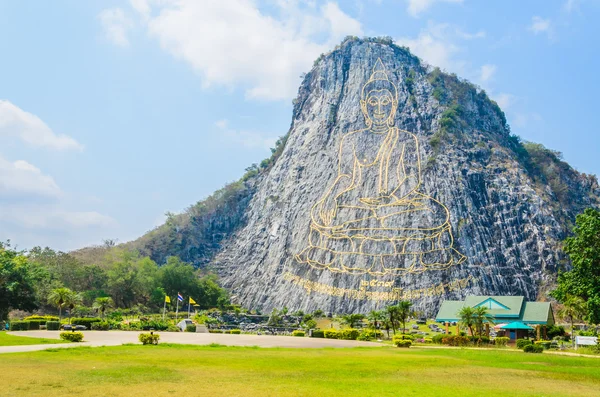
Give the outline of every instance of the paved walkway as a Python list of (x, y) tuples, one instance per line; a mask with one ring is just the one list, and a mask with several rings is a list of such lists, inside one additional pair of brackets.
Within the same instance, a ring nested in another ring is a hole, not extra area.
[[(382, 347), (382, 344), (371, 342), (339, 340), (315, 338), (283, 336), (253, 335), (243, 334), (237, 335), (223, 334), (158, 332), (160, 336), (160, 343), (172, 343), (196, 345), (207, 345), (213, 343), (230, 346), (250, 346), (296, 348), (344, 348), (361, 346), (366, 347)], [(37, 351), (52, 348), (69, 348), (85, 346), (97, 347), (102, 346), (116, 346), (128, 343), (139, 343), (138, 336), (140, 332), (128, 331), (84, 331), (84, 342), (80, 343), (47, 344), (41, 345), (0, 346), (0, 353), (7, 353)], [(59, 338), (59, 331), (22, 331), (8, 333), (17, 336), (57, 339)]]

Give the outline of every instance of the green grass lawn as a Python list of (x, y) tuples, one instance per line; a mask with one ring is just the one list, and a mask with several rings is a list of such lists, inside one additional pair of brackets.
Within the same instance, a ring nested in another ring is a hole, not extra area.
[(2, 381), (0, 396), (61, 396), (68, 395), (103, 396), (321, 396), (471, 396), (493, 395), (514, 396), (596, 396), (600, 388), (600, 359), (560, 356), (545, 354), (526, 354), (519, 352), (437, 349), (358, 348), (348, 349), (274, 349), (208, 346), (163, 345), (155, 346), (129, 345), (117, 347), (58, 349), (29, 353), (3, 354), (0, 358)]
[(30, 337), (25, 337), (10, 335), (5, 332), (0, 332), (0, 346), (8, 346), (27, 345), (44, 344), (65, 343), (65, 341), (58, 339), (50, 339)]

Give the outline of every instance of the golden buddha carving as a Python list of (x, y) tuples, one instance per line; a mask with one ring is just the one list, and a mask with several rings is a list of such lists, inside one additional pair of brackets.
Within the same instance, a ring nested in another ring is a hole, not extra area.
[(311, 219), (308, 246), (295, 257), (298, 262), (306, 263), (316, 268), (338, 272), (379, 275), (423, 272), (428, 270), (445, 269), (463, 262), (466, 258), (453, 248), (454, 241), (451, 228), (449, 211), (442, 203), (420, 191), (421, 183), (419, 144), (416, 136), (395, 126), (394, 121), (398, 103), (397, 88), (389, 80), (382, 62), (378, 60), (368, 81), (362, 88), (360, 106), (366, 122), (366, 128), (345, 134), (340, 145), (337, 178), (311, 210)]

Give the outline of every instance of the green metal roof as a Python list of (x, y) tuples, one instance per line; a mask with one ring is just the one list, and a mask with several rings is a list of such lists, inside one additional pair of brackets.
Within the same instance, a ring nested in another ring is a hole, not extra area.
[(534, 324), (546, 324), (550, 325), (554, 324), (554, 316), (549, 302), (525, 302), (523, 296), (469, 296), (463, 301), (452, 301), (448, 300), (443, 302), (436, 317), (436, 321), (445, 321), (454, 322), (460, 320), (458, 314), (463, 307), (468, 306), (472, 307), (483, 306), (490, 308), (488, 311), (495, 319), (496, 323), (501, 322), (508, 322), (519, 321), (523, 323)]
[(515, 321), (500, 327), (501, 329), (516, 330), (533, 330), (533, 328), (528, 326), (522, 322), (518, 321)]

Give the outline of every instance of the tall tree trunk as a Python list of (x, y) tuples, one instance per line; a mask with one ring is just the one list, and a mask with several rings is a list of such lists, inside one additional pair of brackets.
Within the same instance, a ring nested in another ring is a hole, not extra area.
[(62, 306), (59, 305), (59, 323), (61, 322), (62, 318)]

